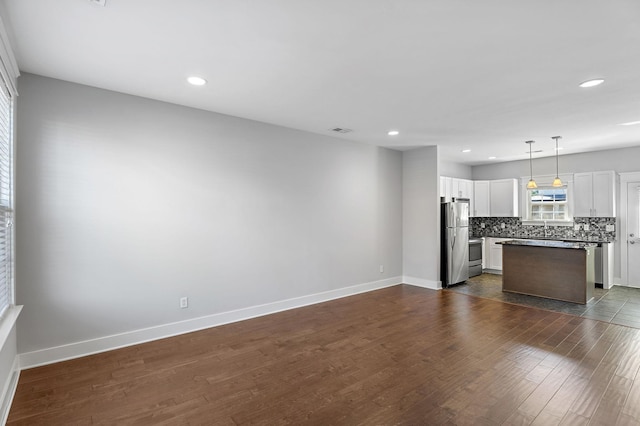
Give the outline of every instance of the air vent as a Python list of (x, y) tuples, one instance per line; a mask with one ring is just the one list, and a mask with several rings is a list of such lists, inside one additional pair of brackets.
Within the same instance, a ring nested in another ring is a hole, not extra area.
[(353, 131), (351, 129), (343, 128), (336, 127), (329, 130), (339, 133), (348, 133)]

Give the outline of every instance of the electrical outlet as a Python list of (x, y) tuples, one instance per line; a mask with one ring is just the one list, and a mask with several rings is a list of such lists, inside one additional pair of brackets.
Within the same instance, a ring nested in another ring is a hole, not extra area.
[(574, 230), (577, 231), (579, 231), (581, 229), (581, 225), (579, 224), (575, 224), (574, 226)]
[(585, 231), (589, 231), (590, 227), (588, 224), (584, 224), (583, 227), (583, 228)]
[(481, 228), (484, 229), (486, 225), (484, 224), (486, 223), (481, 223)]
[(188, 308), (188, 297), (183, 297), (181, 298), (180, 299), (180, 303), (179, 301), (180, 308), (185, 309), (183, 308)]
[(380, 273), (384, 273), (384, 265), (380, 265), (379, 267), (379, 271)]
[(609, 224), (605, 226), (606, 233), (607, 232), (614, 232), (615, 230), (615, 225), (611, 224)]
[(506, 228), (506, 224), (505, 223), (501, 223), (501, 228), (504, 229)]

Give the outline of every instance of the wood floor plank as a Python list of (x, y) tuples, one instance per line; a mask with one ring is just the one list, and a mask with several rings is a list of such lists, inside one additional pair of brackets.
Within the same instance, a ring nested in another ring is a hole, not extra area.
[(637, 424), (640, 419), (640, 330), (456, 293), (400, 285), (376, 291), (148, 343), (23, 371), (9, 416), (8, 425), (87, 425), (91, 424), (218, 425), (258, 424), (271, 425), (327, 424), (338, 425), (432, 424), (437, 425), (554, 424)]

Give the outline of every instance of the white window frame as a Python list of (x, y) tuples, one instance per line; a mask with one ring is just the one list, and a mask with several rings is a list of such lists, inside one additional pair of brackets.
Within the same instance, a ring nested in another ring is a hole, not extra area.
[(4, 307), (0, 319), (0, 347), (3, 346), (15, 324), (22, 307), (16, 305), (15, 292), (14, 267), (15, 263), (14, 232), (14, 224), (13, 211), (15, 198), (13, 185), (14, 179), (14, 164), (13, 151), (15, 144), (14, 136), (15, 114), (15, 100), (18, 95), (17, 88), (17, 79), (20, 74), (9, 40), (4, 23), (0, 17), (0, 83), (4, 91), (8, 94), (11, 105), (9, 141), (11, 154), (9, 155), (10, 161), (10, 194), (8, 206), (4, 206), (3, 211), (11, 214), (11, 219), (8, 223), (10, 226), (6, 229), (8, 237), (8, 244), (6, 248), (9, 253), (8, 272), (8, 306)]
[[(522, 201), (521, 205), (523, 214), (521, 221), (523, 225), (538, 226), (573, 226), (574, 222), (573, 211), (573, 175), (559, 175), (563, 183), (563, 187), (567, 190), (566, 196), (567, 216), (565, 220), (554, 220), (532, 219), (531, 216), (532, 215), (530, 197), (530, 190), (525, 187), (530, 178), (526, 177), (521, 177), (522, 189)], [(555, 176), (548, 175), (546, 176), (533, 176), (539, 189), (554, 189), (552, 183)]]
[(13, 121), (14, 99), (4, 79), (0, 75), (0, 228), (0, 274), (0, 317), (4, 316), (11, 305), (15, 305), (15, 296), (13, 274), (14, 267), (13, 258), (14, 247), (13, 228), (13, 185), (14, 179), (13, 172), (14, 168), (13, 147)]

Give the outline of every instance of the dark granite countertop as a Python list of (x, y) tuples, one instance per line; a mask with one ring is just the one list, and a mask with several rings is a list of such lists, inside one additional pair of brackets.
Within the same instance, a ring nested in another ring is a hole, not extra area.
[(491, 235), (482, 237), (474, 236), (470, 236), (469, 239), (486, 238), (497, 238), (520, 239), (526, 240), (547, 241), (557, 241), (575, 243), (589, 243), (600, 244), (613, 243), (613, 241), (599, 240), (573, 239), (568, 238), (568, 239), (563, 238), (545, 237), (509, 236), (497, 235)]
[(523, 246), (546, 247), (556, 248), (575, 249), (583, 249), (592, 248), (597, 246), (597, 244), (593, 242), (572, 242), (553, 240), (529, 240), (525, 241), (521, 240), (510, 240), (508, 241), (499, 242), (496, 244)]

